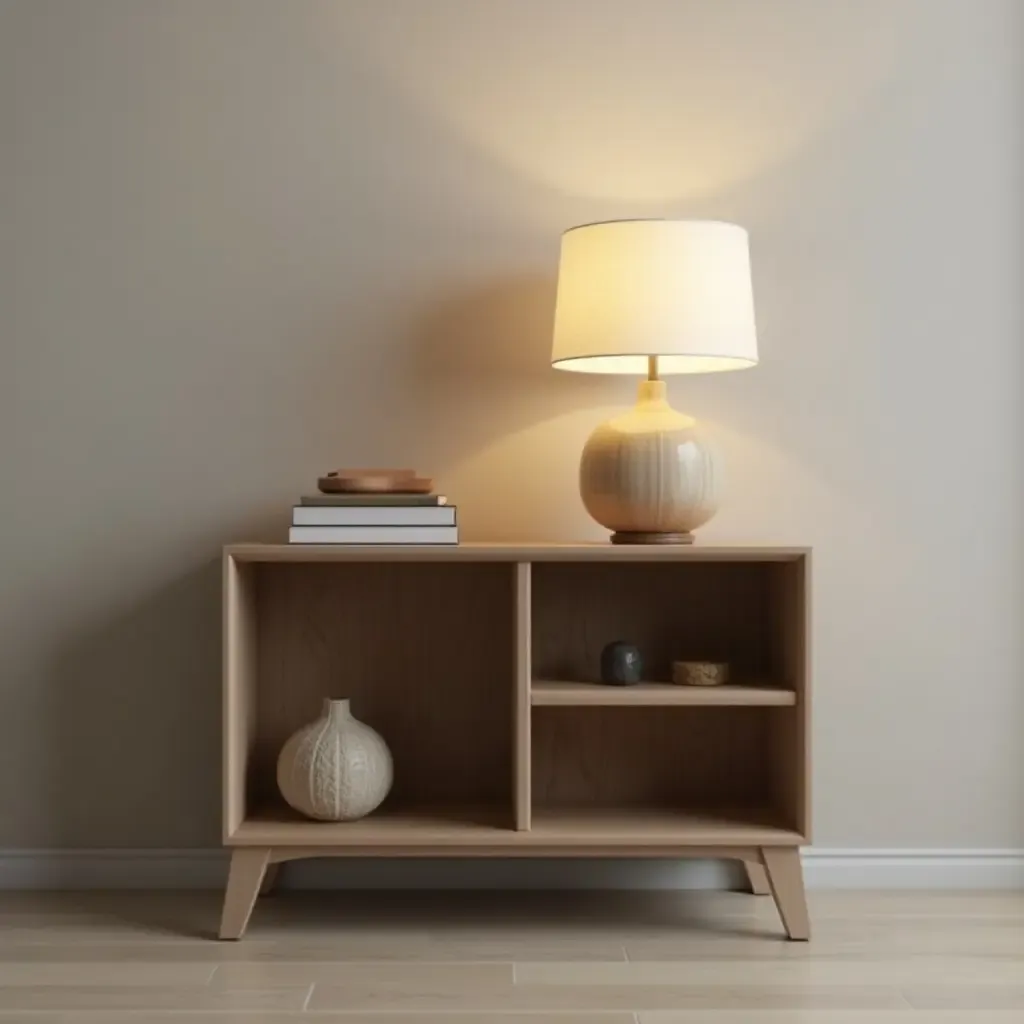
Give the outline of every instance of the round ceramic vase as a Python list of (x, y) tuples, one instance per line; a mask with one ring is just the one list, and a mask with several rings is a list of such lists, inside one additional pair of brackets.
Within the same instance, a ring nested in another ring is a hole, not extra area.
[(321, 717), (296, 732), (285, 744), (278, 758), (277, 777), (280, 793), (292, 808), (311, 818), (328, 821), (351, 821), (365, 816), (379, 806), (390, 790), (393, 777), (392, 759), (386, 743), (375, 730), (352, 716), (348, 700), (328, 700), (324, 701)]

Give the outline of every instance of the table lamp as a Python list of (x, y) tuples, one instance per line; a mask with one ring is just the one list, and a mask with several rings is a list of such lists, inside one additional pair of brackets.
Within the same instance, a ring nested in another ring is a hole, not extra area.
[(747, 234), (742, 227), (720, 221), (624, 220), (589, 224), (569, 229), (562, 238), (551, 365), (574, 372), (644, 375), (635, 408), (598, 426), (585, 443), (580, 466), (580, 494), (589, 515), (612, 532), (612, 543), (692, 543), (692, 531), (710, 519), (717, 508), (721, 472), (713, 451), (701, 437), (695, 420), (670, 408), (661, 375), (732, 370), (757, 365), (757, 350)]

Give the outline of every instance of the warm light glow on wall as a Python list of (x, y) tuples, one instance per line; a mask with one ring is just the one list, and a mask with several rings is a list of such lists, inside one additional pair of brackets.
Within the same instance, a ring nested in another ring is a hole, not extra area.
[(421, 106), (505, 166), (564, 195), (654, 204), (716, 192), (778, 163), (856, 104), (890, 67), (904, 5), (887, 0), (867, 0), (849, 5), (810, 0), (776, 0), (772, 4), (635, 0), (611, 4), (558, 0), (496, 4), (470, 0), (436, 0), (402, 5), (400, 18), (391, 4), (346, 5), (338, 31), (351, 56), (399, 86), (408, 102)]

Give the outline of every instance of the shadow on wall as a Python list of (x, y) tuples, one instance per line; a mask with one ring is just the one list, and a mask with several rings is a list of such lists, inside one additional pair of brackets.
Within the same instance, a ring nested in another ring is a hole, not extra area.
[[(50, 847), (82, 849), (213, 847), (219, 844), (220, 819), (221, 571), (219, 552), (211, 545), (209, 557), (159, 589), (131, 599), (120, 612), (94, 623), (59, 648), (47, 676), (46, 750), (51, 752), (43, 794), (44, 831)], [(273, 538), (276, 525), (251, 523), (233, 535)]]
[(212, 559), (133, 605), (124, 613), (81, 635), (60, 650), (48, 679), (51, 697), (49, 750), (53, 752), (48, 811), (53, 846), (63, 848), (211, 845), (217, 835), (219, 796), (219, 622), (219, 561)]
[(419, 372), (443, 381), (463, 376), (485, 384), (488, 380), (499, 389), (508, 386), (540, 386), (550, 378), (550, 352), (557, 282), (553, 275), (532, 274), (509, 277), (437, 302), (422, 318), (412, 355)]
[[(410, 339), (403, 400), (410, 423), (422, 424), (412, 444), (417, 464), (426, 465), (461, 508), (460, 519), (464, 540), (553, 539), (551, 522), (539, 514), (554, 504), (578, 510), (576, 478), (579, 451), (587, 432), (602, 417), (587, 412), (632, 392), (632, 385), (610, 378), (563, 373), (550, 368), (550, 351), (555, 295), (555, 279), (538, 275), (510, 278), (443, 300), (425, 312)], [(550, 421), (578, 412), (585, 429), (578, 438)], [(487, 523), (487, 534), (478, 536), (473, 523)], [(516, 509), (525, 510), (526, 521), (518, 517)]]

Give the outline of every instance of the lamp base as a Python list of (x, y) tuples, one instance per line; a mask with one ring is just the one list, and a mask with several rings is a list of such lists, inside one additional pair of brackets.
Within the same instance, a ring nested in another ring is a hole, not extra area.
[(716, 510), (720, 475), (713, 452), (701, 435), (693, 419), (673, 410), (667, 402), (665, 384), (654, 379), (641, 382), (638, 403), (633, 409), (597, 427), (585, 444), (581, 459), (579, 483), (581, 499), (589, 515), (613, 534), (612, 541), (617, 544), (692, 544), (692, 532), (710, 519)]
[(688, 545), (694, 543), (694, 535), (690, 532), (659, 532), (637, 531), (617, 531), (610, 536), (611, 543), (619, 545), (636, 544), (681, 545)]

